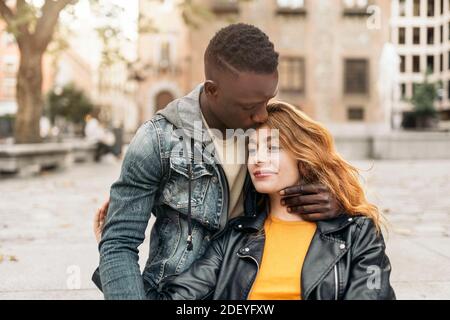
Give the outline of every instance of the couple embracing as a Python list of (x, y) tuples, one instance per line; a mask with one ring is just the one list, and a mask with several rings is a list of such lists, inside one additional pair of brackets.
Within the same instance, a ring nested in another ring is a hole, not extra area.
[[(100, 263), (92, 278), (107, 299), (184, 299), (257, 300), (283, 299), (326, 300), (357, 299), (396, 299), (389, 280), (391, 268), (381, 231), (382, 219), (376, 206), (368, 202), (358, 178), (358, 170), (342, 158), (335, 150), (333, 139), (328, 130), (288, 103), (273, 100), (278, 90), (278, 54), (266, 34), (254, 26), (239, 23), (223, 28), (211, 39), (204, 56), (206, 80), (186, 96), (172, 102), (141, 126), (127, 150), (119, 179), (112, 185), (109, 201), (95, 213), (94, 228), (99, 244)], [(156, 219), (151, 231), (148, 258), (142, 273), (138, 263), (138, 248), (144, 240), (148, 221), (153, 213)], [(240, 131), (244, 139), (235, 136)]]

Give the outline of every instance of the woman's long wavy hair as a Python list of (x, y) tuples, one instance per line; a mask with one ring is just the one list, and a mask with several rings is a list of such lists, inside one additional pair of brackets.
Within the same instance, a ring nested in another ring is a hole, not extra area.
[(368, 202), (359, 180), (359, 171), (345, 160), (336, 152), (332, 135), (324, 126), (313, 120), (304, 113), (288, 103), (280, 102), (273, 102), (268, 105), (267, 110), (269, 115), (265, 125), (272, 129), (279, 129), (279, 146), (289, 151), (298, 161), (302, 181), (306, 183), (323, 183), (335, 195), (348, 215), (363, 215), (372, 219), (379, 233), (384, 223), (377, 207)]

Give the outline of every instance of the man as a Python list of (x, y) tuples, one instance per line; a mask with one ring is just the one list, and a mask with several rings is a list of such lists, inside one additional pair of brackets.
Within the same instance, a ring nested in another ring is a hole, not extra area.
[[(234, 24), (220, 30), (210, 42), (204, 56), (206, 81), (186, 96), (172, 102), (139, 129), (129, 147), (125, 157), (119, 179), (111, 187), (109, 208), (99, 246), (100, 254), (99, 274), (94, 274), (93, 280), (103, 291), (106, 299), (145, 299), (149, 289), (157, 287), (166, 276), (175, 276), (186, 269), (202, 255), (210, 241), (221, 234), (230, 219), (245, 214), (254, 219), (256, 213), (244, 211), (244, 202), (252, 200), (246, 193), (249, 182), (245, 162), (220, 163), (228, 151), (221, 150), (224, 142), (214, 137), (213, 130), (225, 133), (227, 129), (252, 129), (265, 122), (268, 115), (266, 109), (268, 102), (276, 96), (278, 84), (278, 55), (268, 37), (256, 27), (245, 24)], [(283, 191), (282, 205), (289, 206), (291, 214), (301, 214), (305, 220), (319, 220), (335, 218), (340, 214), (340, 207), (336, 199), (323, 186), (311, 185), (297, 185)], [(151, 213), (157, 217), (151, 232), (149, 257), (142, 275), (138, 263), (138, 246), (144, 241), (144, 235)], [(179, 153), (180, 129), (191, 143), (192, 153), (200, 153), (205, 162), (191, 162), (183, 153)], [(199, 139), (196, 135), (194, 125), (201, 122), (205, 129)], [(212, 155), (206, 152), (208, 145), (214, 145)]]

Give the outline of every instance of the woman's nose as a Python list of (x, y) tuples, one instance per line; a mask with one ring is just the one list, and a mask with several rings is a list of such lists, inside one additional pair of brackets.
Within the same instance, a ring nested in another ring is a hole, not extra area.
[(267, 161), (267, 151), (262, 148), (260, 149), (262, 150), (258, 150), (257, 154), (256, 152), (256, 157), (255, 161), (257, 164), (266, 163)]

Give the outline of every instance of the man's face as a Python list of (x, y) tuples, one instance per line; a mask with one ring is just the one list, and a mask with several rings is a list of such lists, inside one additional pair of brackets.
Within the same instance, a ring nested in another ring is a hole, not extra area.
[(219, 77), (215, 94), (210, 97), (209, 101), (211, 106), (211, 110), (220, 121), (225, 125), (227, 129), (243, 129), (256, 128), (267, 120), (268, 114), (266, 109), (269, 101), (277, 95), (278, 87), (278, 71), (271, 74), (258, 74), (247, 72), (242, 72), (237, 76), (230, 73), (222, 73)]

